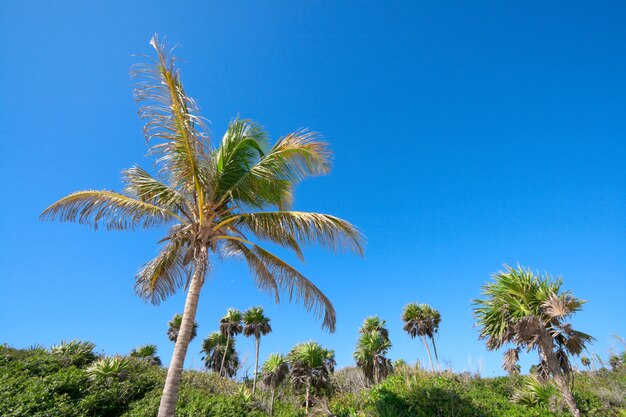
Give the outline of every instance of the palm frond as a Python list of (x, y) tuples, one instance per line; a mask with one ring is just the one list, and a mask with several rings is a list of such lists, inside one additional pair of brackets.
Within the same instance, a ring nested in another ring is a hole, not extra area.
[(237, 179), (225, 185), (220, 186), (221, 192), (216, 195), (216, 199), (232, 198), (236, 201), (253, 207), (261, 208), (271, 205), (286, 207), (288, 202), (292, 199), (292, 187), (307, 177), (327, 174), (331, 168), (331, 153), (327, 143), (320, 140), (318, 133), (300, 130), (278, 140), (275, 145), (242, 175)]
[(174, 219), (181, 221), (180, 217), (165, 208), (111, 191), (86, 190), (73, 193), (59, 200), (50, 206), (41, 214), (40, 219), (46, 221), (76, 222), (90, 226), (96, 230), (101, 224), (108, 230), (121, 230), (132, 229), (137, 226), (146, 228), (165, 224)]
[(253, 245), (251, 249), (255, 252), (258, 257), (263, 261), (268, 269), (276, 279), (278, 286), (280, 290), (287, 293), (290, 301), (295, 298), (295, 301), (302, 304), (307, 311), (313, 311), (314, 315), (322, 318), (322, 327), (328, 329), (331, 333), (335, 331), (336, 319), (335, 309), (329, 299), (323, 294), (321, 290), (294, 268), (268, 251), (257, 245)]
[(180, 192), (166, 184), (152, 177), (149, 173), (139, 166), (135, 166), (122, 172), (123, 180), (126, 185), (124, 190), (126, 194), (133, 196), (141, 201), (159, 206), (175, 213), (181, 213), (190, 219), (190, 211), (184, 196)]
[[(245, 243), (250, 251), (258, 258), (258, 263), (255, 258), (252, 268), (262, 265), (264, 266), (258, 270), (262, 273), (257, 278), (266, 279), (270, 282), (275, 282), (279, 290), (288, 294), (291, 302), (295, 297), (295, 301), (302, 304), (307, 311), (313, 311), (316, 317), (322, 317), (322, 327), (327, 328), (330, 332), (334, 332), (336, 323), (336, 317), (334, 308), (328, 298), (323, 294), (321, 290), (294, 268), (270, 252), (257, 245), (252, 242), (230, 236), (222, 236), (221, 239), (233, 242)], [(236, 248), (240, 248), (239, 246), (230, 245), (227, 247)]]
[(251, 250), (243, 243), (237, 240), (226, 240), (221, 248), (221, 255), (224, 257), (234, 257), (232, 256), (242, 257), (246, 262), (249, 267), (258, 289), (274, 296), (276, 302), (278, 303), (280, 299), (278, 286), (274, 276), (268, 269), (263, 261)]
[(298, 243), (306, 246), (316, 243), (335, 251), (343, 249), (347, 249), (363, 256), (364, 236), (356, 227), (346, 221), (331, 215), (314, 213), (290, 211), (277, 211), (275, 212), (259, 212), (236, 215), (231, 219), (227, 219), (224, 223), (229, 222), (238, 227), (249, 230), (260, 239), (266, 239), (299, 252)]
[(186, 266), (184, 262), (184, 255), (185, 251), (183, 246), (179, 240), (172, 240), (165, 245), (157, 257), (145, 264), (138, 272), (135, 278), (135, 290), (138, 295), (145, 300), (157, 305), (169, 296), (174, 294), (178, 288), (182, 287), (189, 280), (190, 274), (190, 270)]
[(190, 192), (195, 192), (199, 207), (203, 206), (205, 184), (201, 184), (200, 166), (206, 159), (205, 143), (208, 139), (204, 122), (193, 99), (186, 95), (173, 57), (169, 57), (164, 44), (160, 44), (156, 35), (149, 41), (157, 55), (156, 61), (149, 63), (142, 63), (134, 65), (131, 71), (132, 77), (138, 80), (134, 90), (134, 98), (140, 106), (139, 111), (140, 117), (146, 120), (144, 134), (148, 142), (157, 141), (151, 148), (151, 153), (158, 155), (162, 173), (171, 177), (174, 186), (191, 186)]

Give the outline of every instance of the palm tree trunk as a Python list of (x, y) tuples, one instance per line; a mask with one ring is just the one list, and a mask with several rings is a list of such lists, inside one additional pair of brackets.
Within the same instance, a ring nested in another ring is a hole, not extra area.
[(181, 325), (168, 371), (161, 399), (158, 413), (158, 417), (173, 417), (175, 413), (179, 386), (184, 364), (185, 358), (190, 341), (200, 293), (204, 281), (204, 277), (209, 258), (203, 257), (202, 261), (197, 262), (193, 276), (190, 283), (183, 314)]
[(425, 336), (421, 336), (427, 351), (428, 356), (430, 363), (432, 371), (434, 372), (435, 369), (434, 366), (431, 355), (429, 346), (428, 345)]
[(310, 376), (307, 380), (306, 392), (305, 407), (305, 411), (307, 415), (309, 411), (310, 397), (310, 393), (311, 381)]
[(252, 394), (254, 397), (257, 380), (258, 367), (259, 353), (260, 337), (256, 336), (256, 352), (255, 369), (253, 383), (253, 387)]
[(541, 357), (547, 364), (550, 373), (554, 379), (571, 414), (575, 417), (580, 417), (580, 413), (572, 393), (565, 375), (559, 364), (559, 361), (555, 353), (552, 348), (552, 336), (546, 331), (544, 331), (540, 338), (539, 351)]
[(271, 399), (270, 408), (270, 417), (274, 416), (273, 415), (273, 407), (275, 399), (275, 393), (276, 389), (274, 386), (272, 389)]
[(222, 358), (219, 375), (222, 376), (224, 376), (222, 374), (224, 367), (226, 357), (228, 352), (230, 337), (230, 332), (228, 332), (227, 335), (227, 341), (225, 350)]
[(437, 367), (438, 371), (441, 371), (440, 363), (438, 358), (438, 354), (436, 348), (435, 342), (433, 337), (430, 337), (433, 348), (435, 357), (437, 363)]

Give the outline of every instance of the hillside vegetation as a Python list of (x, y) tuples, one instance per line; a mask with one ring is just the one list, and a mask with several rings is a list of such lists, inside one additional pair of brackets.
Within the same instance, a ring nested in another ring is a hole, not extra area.
[[(149, 357), (125, 356), (106, 357), (95, 353), (93, 344), (86, 342), (70, 342), (48, 349), (38, 346), (22, 350), (0, 345), (0, 415), (4, 417), (55, 417), (104, 416), (145, 417), (156, 416), (166, 371)], [(360, 369), (345, 368), (334, 373), (328, 385), (314, 393), (310, 415), (427, 417), (435, 416), (475, 417), (528, 416), (568, 416), (557, 390), (549, 385), (533, 383), (533, 379), (522, 376), (483, 378), (475, 375), (446, 372), (432, 373), (410, 367), (403, 363), (396, 363), (391, 374), (371, 388)], [(184, 371), (176, 416), (197, 416), (254, 417), (269, 416), (270, 390), (261, 383), (256, 398), (251, 396), (251, 381), (235, 382), (210, 371)], [(573, 390), (582, 414), (586, 416), (626, 416), (626, 365), (615, 360), (613, 368), (575, 374)], [(304, 394), (285, 383), (277, 391), (274, 416), (304, 416)]]

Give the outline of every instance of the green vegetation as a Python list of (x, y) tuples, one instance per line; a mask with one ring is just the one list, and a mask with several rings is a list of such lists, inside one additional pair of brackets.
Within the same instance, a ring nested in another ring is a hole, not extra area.
[[(262, 367), (261, 382), (255, 397), (246, 394), (247, 384), (220, 377), (218, 372), (183, 371), (176, 417), (266, 417), (273, 413), (276, 417), (304, 416), (305, 390), (295, 389), (288, 381), (299, 385), (311, 375), (311, 415), (327, 415), (330, 411), (338, 417), (372, 417), (376, 416), (415, 417), (445, 416), (468, 417), (564, 417), (568, 415), (566, 406), (554, 385), (545, 385), (528, 377), (516, 376), (485, 378), (464, 374), (426, 372), (397, 362), (392, 374), (380, 383), (365, 389), (362, 371), (356, 368), (345, 368), (332, 374), (332, 353), (313, 343), (304, 343), (295, 348), (290, 362), (297, 367), (296, 361), (307, 362), (306, 370), (299, 368), (296, 380), (290, 379), (285, 359), (279, 355), (271, 355)], [(152, 417), (156, 416), (166, 372), (163, 368), (136, 357), (113, 357), (108, 359), (125, 365), (107, 366), (113, 371), (94, 377), (89, 370), (103, 359), (93, 352), (91, 362), (85, 362), (85, 351), (76, 351), (60, 355), (42, 347), (20, 350), (0, 345), (0, 414), (4, 417)], [(601, 369), (596, 372), (577, 373), (573, 383), (573, 393), (583, 416), (606, 417), (623, 417), (626, 412), (626, 366), (621, 365), (616, 369)], [(325, 363), (319, 368), (312, 362)]]

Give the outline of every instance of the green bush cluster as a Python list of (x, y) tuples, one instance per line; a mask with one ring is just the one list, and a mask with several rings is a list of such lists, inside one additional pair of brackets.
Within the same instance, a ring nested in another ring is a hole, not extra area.
[[(47, 350), (40, 347), (20, 350), (0, 345), (0, 417), (73, 417), (94, 416), (147, 417), (156, 416), (165, 375), (164, 369), (140, 358), (130, 357), (104, 357), (93, 352), (93, 344)], [(332, 388), (313, 410), (311, 414), (320, 413), (326, 401), (330, 411), (338, 417), (423, 417), (444, 416), (467, 417), (564, 417), (568, 415), (557, 396), (551, 398), (539, 396), (539, 400), (518, 404), (510, 400), (523, 388), (527, 377), (515, 376), (484, 378), (467, 374), (443, 373), (428, 373), (406, 365), (396, 367), (395, 373), (371, 388), (360, 389), (359, 370), (352, 368), (342, 369), (334, 379)], [(245, 395), (244, 385), (211, 373), (185, 370), (181, 383), (177, 417), (266, 417), (268, 408), (262, 390), (254, 400)], [(626, 365), (615, 368), (577, 374), (574, 381), (574, 393), (583, 416), (604, 417), (626, 417)], [(290, 417), (305, 416), (301, 406), (303, 397), (285, 386), (274, 408), (274, 417)], [(123, 374), (116, 368), (112, 377), (89, 372), (105, 361), (124, 361)]]
[[(515, 376), (484, 378), (462, 374), (446, 373), (434, 374), (418, 372), (404, 372), (392, 376), (364, 393), (344, 393), (333, 396), (330, 402), (330, 409), (337, 417), (368, 417), (372, 416), (417, 417), (447, 416), (464, 417), (564, 417), (569, 415), (558, 397), (544, 403), (532, 405), (515, 403), (511, 400), (515, 392), (523, 387), (523, 377)], [(581, 374), (575, 382), (574, 392), (580, 402), (582, 415), (598, 417), (626, 416), (626, 371), (623, 367), (615, 371), (604, 371), (596, 375)]]

